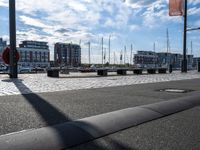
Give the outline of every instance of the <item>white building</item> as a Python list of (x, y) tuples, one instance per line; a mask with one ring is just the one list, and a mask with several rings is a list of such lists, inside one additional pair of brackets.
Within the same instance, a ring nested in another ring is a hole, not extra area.
[(18, 63), (19, 66), (24, 67), (40, 67), (45, 68), (50, 66), (50, 56), (49, 45), (48, 47), (47, 42), (31, 41), (22, 41), (22, 42), (17, 49), (20, 55), (20, 59)]

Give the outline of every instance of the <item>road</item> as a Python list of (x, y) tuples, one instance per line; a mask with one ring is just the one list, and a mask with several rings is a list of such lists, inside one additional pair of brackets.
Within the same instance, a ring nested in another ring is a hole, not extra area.
[[(176, 98), (194, 95), (200, 92), (200, 79), (191, 79), (175, 81), (127, 85), (123, 86), (107, 87), (90, 89), (70, 90), (51, 92), (46, 92), (39, 93), (31, 92), (27, 94), (19, 95), (14, 94), (12, 95), (0, 96), (0, 135), (35, 128), (40, 128), (78, 119), (113, 111), (157, 102), (170, 100)], [(200, 107), (196, 107), (191, 109), (165, 117), (160, 119), (145, 123), (136, 127), (130, 128), (105, 137), (79, 146), (72, 148), (73, 150), (76, 149), (139, 149), (137, 150), (149, 149), (199, 149), (200, 145)], [(160, 92), (157, 90), (165, 88), (177, 88), (193, 90), (192, 92), (186, 93), (176, 93)], [(16, 85), (20, 90), (20, 86), (30, 89), (19, 80)]]

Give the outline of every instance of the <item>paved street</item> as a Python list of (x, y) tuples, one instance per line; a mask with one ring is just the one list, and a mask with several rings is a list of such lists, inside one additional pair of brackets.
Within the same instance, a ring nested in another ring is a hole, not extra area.
[[(190, 72), (187, 74), (183, 74), (178, 72), (174, 72), (171, 74), (142, 75), (100, 77), (86, 78), (70, 78), (64, 75), (60, 78), (50, 78), (46, 77), (46, 74), (20, 74), (19, 79), (11, 80), (5, 75), (1, 75), (0, 80), (1, 93), (0, 102), (0, 135), (30, 129), (44, 127), (79, 119), (126, 108), (144, 105), (163, 101), (167, 101), (176, 98), (190, 96), (200, 93), (200, 74), (196, 72)], [(197, 107), (181, 112), (131, 128), (113, 134), (73, 148), (71, 150), (88, 149), (94, 149), (101, 150), (106, 149), (121, 150), (119, 149), (147, 150), (151, 149), (156, 150), (162, 149), (167, 150), (185, 149), (198, 150), (200, 146), (200, 125), (200, 107)], [(188, 93), (178, 93), (158, 92), (159, 89), (163, 89), (165, 88), (176, 88), (194, 90)], [(71, 77), (78, 76), (75, 72)], [(88, 76), (86, 73), (84, 76)]]
[(193, 71), (186, 74), (178, 72), (174, 72), (170, 74), (140, 75), (130, 75), (124, 76), (96, 77), (96, 73), (85, 74), (77, 73), (72, 73), (69, 75), (63, 75), (62, 74), (60, 78), (50, 78), (45, 74), (21, 74), (19, 75), (19, 79), (14, 80), (10, 80), (8, 76), (9, 75), (0, 75), (0, 96), (11, 95), (23, 94), (34, 93), (53, 92), (58, 91), (74, 90), (85, 89), (97, 88), (112, 87), (129, 85), (149, 83), (153, 83), (171, 81), (175, 81), (189, 79), (193, 79), (200, 78), (200, 74), (195, 71)]

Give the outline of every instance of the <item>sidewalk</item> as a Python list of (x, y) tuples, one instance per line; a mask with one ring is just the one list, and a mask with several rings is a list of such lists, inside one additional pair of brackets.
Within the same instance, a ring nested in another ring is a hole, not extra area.
[[(149, 83), (155, 83), (160, 82), (173, 81), (189, 79), (193, 79), (200, 78), (200, 74), (195, 71), (191, 71), (193, 72), (188, 72), (187, 74), (178, 72), (174, 72), (171, 74), (167, 74), (139, 75), (117, 76), (99, 77), (95, 77), (89, 78), (90, 74), (87, 74), (73, 73), (70, 75), (63, 75), (62, 74), (60, 78), (50, 78), (45, 74), (19, 74), (19, 78), (13, 80), (9, 79), (8, 75), (0, 75), (0, 96), (11, 95), (25, 94), (32, 93), (36, 93), (53, 92), (58, 91), (75, 90), (86, 89), (97, 88), (112, 87), (129, 85)], [(70, 76), (77, 76), (77, 78), (70, 78)], [(86, 76), (83, 78), (78, 78), (78, 76)]]

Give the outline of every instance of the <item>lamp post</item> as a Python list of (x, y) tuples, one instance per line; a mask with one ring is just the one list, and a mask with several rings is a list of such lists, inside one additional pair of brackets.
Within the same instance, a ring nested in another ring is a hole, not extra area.
[(182, 66), (182, 70), (180, 70), (184, 73), (188, 72), (187, 71), (187, 59), (186, 55), (188, 55), (186, 53), (187, 49), (186, 51), (187, 43), (187, 0), (185, 0), (184, 7), (185, 5), (184, 14), (184, 28), (183, 43), (183, 55)]
[(15, 0), (9, 0), (9, 20), (10, 36), (10, 53), (9, 57), (10, 71), (10, 78), (18, 78), (17, 67), (17, 63), (16, 52), (17, 54), (16, 45), (16, 19), (15, 15), (16, 17), (15, 6)]

